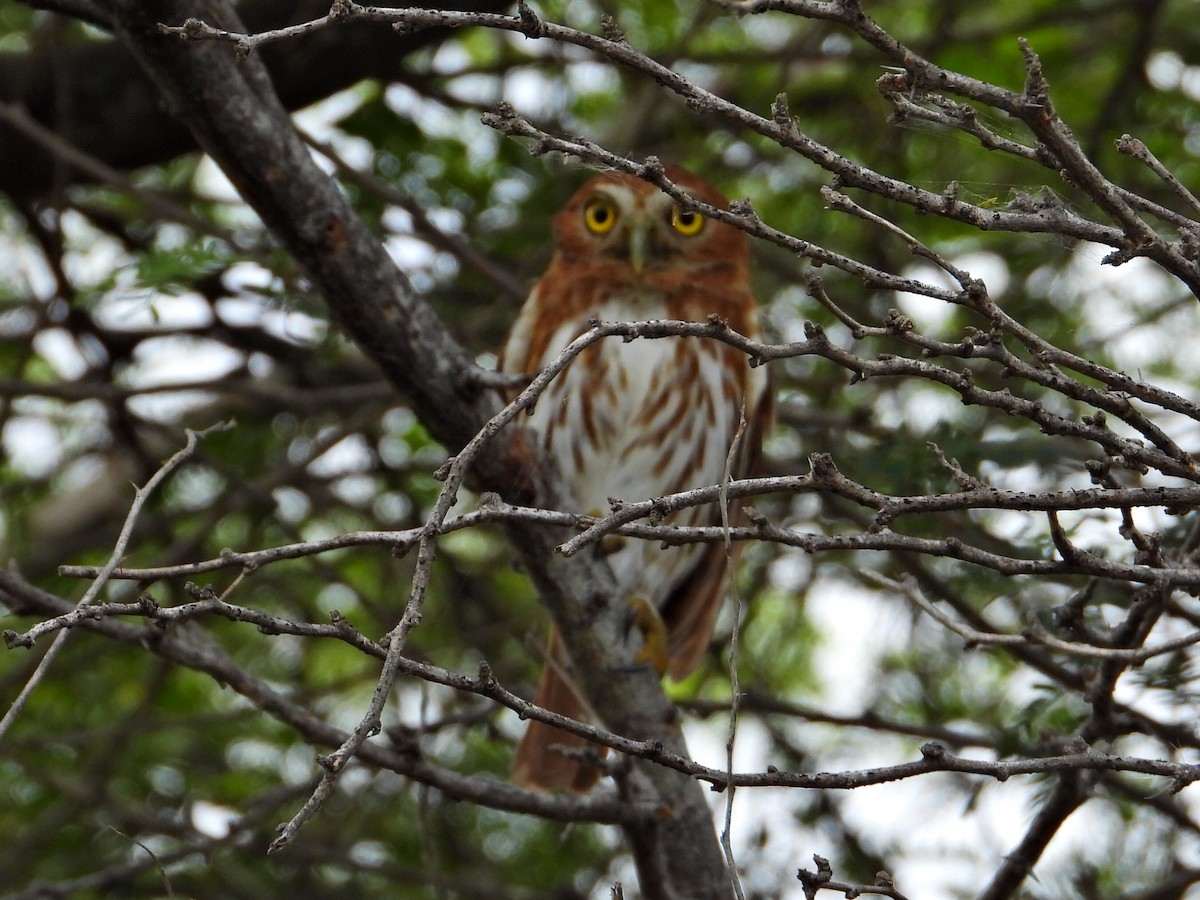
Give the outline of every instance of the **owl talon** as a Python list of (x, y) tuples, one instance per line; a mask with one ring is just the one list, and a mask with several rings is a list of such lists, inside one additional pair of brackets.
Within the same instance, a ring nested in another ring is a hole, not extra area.
[(642, 635), (642, 647), (635, 656), (635, 661), (640, 664), (651, 664), (660, 676), (664, 675), (669, 664), (668, 649), (668, 631), (665, 623), (655, 607), (643, 598), (634, 596), (630, 601), (630, 626), (638, 629)]

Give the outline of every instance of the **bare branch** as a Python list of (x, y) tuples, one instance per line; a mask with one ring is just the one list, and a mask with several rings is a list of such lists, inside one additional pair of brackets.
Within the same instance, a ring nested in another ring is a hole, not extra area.
[(1098, 646), (1061, 640), (1051, 635), (1036, 623), (1029, 626), (1020, 634), (1000, 634), (976, 630), (944, 613), (925, 597), (913, 579), (907, 578), (899, 582), (870, 570), (863, 570), (861, 574), (871, 582), (902, 594), (920, 609), (941, 624), (964, 639), (967, 646), (1017, 646), (1029, 643), (1039, 644), (1064, 654), (1081, 657), (1114, 660), (1130, 665), (1138, 665), (1156, 656), (1174, 652), (1200, 643), (1200, 630), (1180, 637), (1137, 649), (1126, 649)]
[[(1115, 145), (1118, 151), (1143, 163), (1169, 186), (1192, 210), (1194, 214), (1200, 214), (1200, 200), (1171, 172), (1166, 168), (1141, 140), (1134, 138), (1127, 133), (1116, 140)], [(1192, 222), (1193, 227), (1198, 223)]]
[(849, 884), (833, 880), (833, 871), (828, 860), (814, 853), (813, 859), (817, 866), (817, 871), (813, 872), (803, 869), (798, 871), (797, 876), (803, 886), (806, 900), (813, 900), (819, 891), (824, 890), (841, 892), (847, 898), (856, 898), (863, 895), (874, 895), (888, 897), (894, 900), (908, 900), (896, 889), (890, 874), (885, 871), (878, 872), (875, 885), (865, 885)]
[[(217, 683), (239, 693), (256, 708), (294, 729), (301, 738), (314, 746), (339, 747), (348, 735), (240, 667), (207, 637), (197, 633), (177, 634), (155, 630), (150, 641), (145, 630), (104, 617), (84, 617), (78, 623), (107, 637), (210, 676)], [(375, 741), (362, 744), (357, 755), (367, 764), (383, 767), (438, 788), (449, 796), (497, 808), (519, 811), (561, 821), (593, 821), (615, 823), (640, 814), (609, 795), (587, 796), (547, 795), (482, 778), (466, 776), (416, 757), (402, 749), (390, 749)], [(414, 661), (405, 661), (406, 673), (458, 689), (509, 700), (517, 710), (532, 716), (543, 715), (559, 728), (590, 730), (588, 736), (602, 739), (607, 733), (548, 712), (540, 713), (532, 704), (498, 687), (490, 677), (474, 679)], [(0, 601), (18, 613), (57, 616), (70, 612), (72, 605), (23, 581), (9, 570), (0, 568)], [(635, 749), (648, 742), (624, 741), (628, 749)]]
[(212, 221), (197, 215), (173, 202), (161, 193), (141, 187), (134, 180), (72, 144), (34, 119), (22, 106), (10, 103), (0, 103), (0, 121), (29, 139), (57, 158), (103, 184), (107, 184), (135, 198), (162, 219), (183, 224), (202, 234), (209, 234), (233, 246), (238, 243), (231, 232)]
[[(219, 424), (199, 432), (188, 430), (186, 445), (170, 457), (135, 494), (109, 559), (76, 605), (77, 611), (93, 603), (108, 582), (120, 559), (124, 556), (137, 521), (147, 500), (160, 485), (192, 456), (200, 439), (215, 431), (227, 430), (231, 425)], [(63, 647), (68, 631), (61, 631), (0, 721), (0, 741), (4, 737), (34, 691), (43, 679), (51, 664)]]

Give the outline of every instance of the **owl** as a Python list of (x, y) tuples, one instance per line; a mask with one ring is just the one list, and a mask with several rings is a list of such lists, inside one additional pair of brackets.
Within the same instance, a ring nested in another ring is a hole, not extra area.
[[(746, 355), (716, 340), (679, 337), (625, 341), (615, 336), (590, 345), (540, 395), (527, 422), (556, 470), (573, 511), (602, 516), (610, 510), (610, 497), (636, 501), (723, 482), (734, 441), (733, 478), (745, 476), (757, 462), (769, 411), (766, 371), (750, 366)], [(757, 307), (750, 288), (748, 237), (737, 228), (683, 208), (656, 187), (631, 175), (613, 172), (594, 177), (576, 192), (552, 223), (557, 243), (547, 270), (533, 288), (503, 348), (500, 367), (507, 372), (538, 372), (597, 319), (610, 322), (662, 319), (705, 321), (714, 314), (745, 337), (759, 337)], [(706, 650), (728, 580), (730, 555), (723, 543), (663, 547), (660, 542), (614, 538), (604, 548), (620, 592), (643, 623), (648, 609), (652, 623), (644, 628), (659, 635), (654, 663), (676, 680), (690, 674)], [(599, 770), (559, 748), (578, 747), (586, 742), (543, 723), (531, 722), (514, 756), (513, 780), (521, 786), (586, 791), (599, 778)], [(546, 666), (535, 694), (535, 703), (572, 718), (584, 718), (586, 707), (571, 685), (569, 660), (556, 633), (551, 633)], [(677, 167), (667, 166), (666, 176), (698, 200), (724, 210), (729, 201), (706, 181)], [(713, 505), (686, 509), (669, 517), (667, 523), (694, 527), (721, 523), (720, 509)]]

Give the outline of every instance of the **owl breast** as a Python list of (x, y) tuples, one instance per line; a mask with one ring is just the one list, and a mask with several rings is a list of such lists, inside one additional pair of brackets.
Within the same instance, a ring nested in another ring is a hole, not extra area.
[[(740, 390), (723, 355), (729, 348), (710, 340), (681, 338), (623, 340), (614, 336), (589, 347), (549, 387), (536, 404), (529, 424), (539, 433), (548, 456), (555, 461), (577, 511), (600, 516), (610, 511), (610, 498), (636, 502), (722, 481), (727, 454), (740, 420)], [(694, 566), (704, 547), (695, 543), (663, 550), (657, 542), (629, 539), (612, 552), (608, 560), (621, 588), (658, 605)], [(643, 294), (613, 297), (577, 320), (564, 322), (552, 336), (539, 365), (550, 363), (567, 344), (587, 328), (587, 319), (595, 315), (605, 321), (630, 321), (665, 317), (661, 303)], [(667, 520), (674, 525), (708, 524), (716, 520), (715, 506), (685, 509)]]

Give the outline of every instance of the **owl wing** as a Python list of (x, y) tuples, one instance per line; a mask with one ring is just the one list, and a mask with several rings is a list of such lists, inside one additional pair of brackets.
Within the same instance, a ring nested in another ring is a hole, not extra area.
[[(667, 628), (667, 674), (675, 681), (683, 679), (695, 669), (707, 649), (732, 571), (741, 555), (743, 544), (739, 541), (728, 546), (723, 542), (710, 543), (688, 577), (669, 594), (659, 611)], [(758, 381), (758, 393), (756, 405), (746, 411), (746, 426), (730, 471), (733, 478), (756, 477), (761, 471), (763, 438), (770, 428), (774, 415), (772, 394), (764, 374)], [(728, 523), (731, 528), (749, 523), (745, 508), (748, 501), (733, 500), (730, 504)]]

